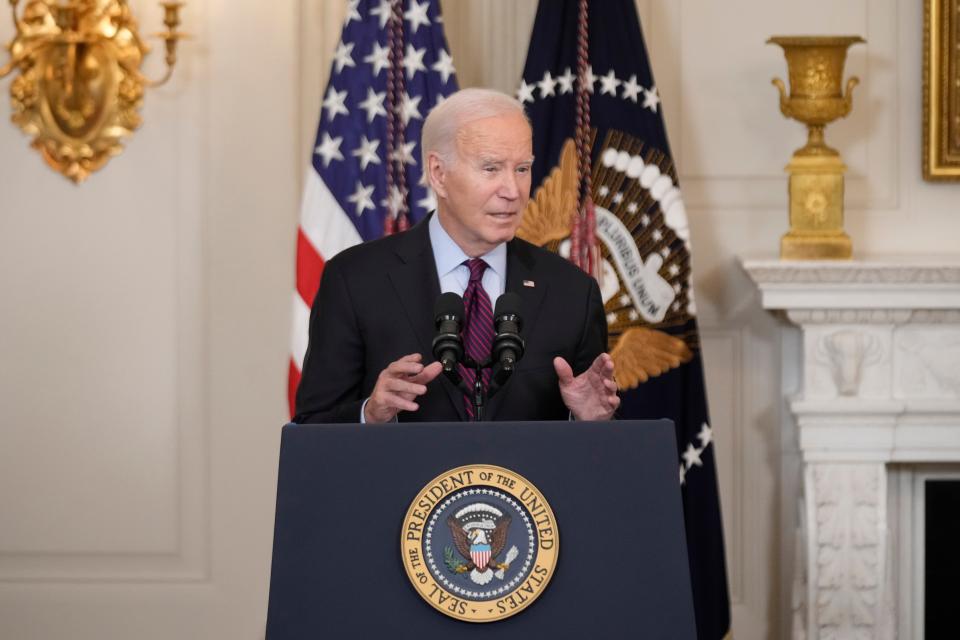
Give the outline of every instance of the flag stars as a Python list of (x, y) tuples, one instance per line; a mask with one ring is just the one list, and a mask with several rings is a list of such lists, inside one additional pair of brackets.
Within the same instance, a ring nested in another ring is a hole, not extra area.
[(450, 76), (455, 73), (452, 56), (445, 50), (441, 49), (436, 63), (431, 66), (431, 70), (438, 71), (441, 75), (442, 81), (444, 84), (448, 82)]
[(419, 49), (414, 48), (412, 44), (407, 44), (402, 64), (406, 70), (408, 79), (412, 79), (415, 75), (417, 71), (426, 71), (423, 59), (426, 52), (426, 46)]
[(393, 217), (397, 217), (398, 214), (404, 206), (406, 198), (406, 192), (395, 185), (393, 185), (390, 190), (389, 196), (381, 201), (381, 205), (386, 207), (389, 212)]
[(371, 64), (374, 77), (378, 76), (382, 70), (389, 67), (389, 49), (385, 46), (381, 46), (378, 42), (374, 42), (372, 50), (370, 54), (363, 58), (364, 62)]
[(557, 81), (559, 84), (561, 94), (572, 93), (573, 91), (573, 82), (576, 76), (571, 71), (569, 67), (567, 67), (563, 75), (557, 77)]
[(619, 204), (623, 201), (624, 197), (624, 195), (622, 192), (618, 192), (613, 196), (612, 200), (613, 204)]
[(417, 3), (416, 0), (411, 0), (409, 9), (403, 14), (405, 19), (410, 23), (410, 29), (412, 34), (416, 34), (420, 26), (430, 26), (430, 20), (427, 14), (429, 7), (429, 2), (425, 0), (423, 3)]
[(355, 206), (357, 218), (366, 210), (375, 208), (372, 198), (372, 194), (374, 190), (374, 186), (365, 186), (358, 180), (355, 192), (346, 199)]
[(613, 325), (617, 320), (617, 314), (612, 312), (606, 315), (606, 320), (608, 325)]
[(630, 304), (631, 302), (631, 298), (626, 294), (622, 294), (619, 298), (619, 302), (621, 305), (626, 306)]
[(701, 447), (706, 448), (712, 441), (712, 428), (708, 424), (704, 422), (700, 431), (697, 437), (701, 442)]
[(620, 85), (622, 81), (616, 78), (613, 70), (611, 69), (607, 74), (599, 78), (601, 85), (601, 95), (608, 94), (606, 95), (616, 96), (618, 86)]
[(592, 65), (588, 65), (587, 70), (583, 77), (580, 79), (582, 84), (584, 84), (587, 91), (591, 93), (595, 92), (594, 91), (594, 86), (598, 78), (594, 74)]
[(391, 0), (381, 0), (381, 1), (377, 8), (371, 10), (370, 13), (378, 17), (380, 22), (379, 27), (382, 30), (390, 19), (392, 12)]
[(682, 290), (682, 287), (680, 283), (675, 283), (673, 286), (675, 293), (680, 294)]
[(341, 73), (345, 67), (356, 67), (355, 63), (352, 58), (351, 54), (355, 44), (353, 43), (340, 42), (334, 54), (334, 61), (336, 68), (336, 73)]
[(349, 113), (345, 105), (347, 90), (345, 89), (339, 92), (332, 86), (328, 90), (326, 98), (322, 103), (323, 108), (327, 110), (327, 114), (328, 120), (332, 121), (337, 115), (341, 114), (345, 115)]
[(658, 229), (654, 229), (652, 233), (652, 237), (655, 242), (658, 242), (662, 240), (663, 236), (662, 232)]
[(651, 220), (649, 216), (650, 215), (645, 214), (641, 216), (640, 221), (643, 226), (647, 226), (649, 225)]
[(610, 192), (610, 188), (606, 185), (601, 185), (601, 186), (598, 190), (598, 195), (602, 197), (606, 197)]
[(516, 95), (520, 103), (535, 102), (537, 98), (534, 92), (538, 87), (540, 91), (539, 98), (553, 97), (569, 93), (575, 93), (574, 79), (590, 93), (594, 93), (596, 82), (600, 82), (600, 95), (607, 95), (617, 98), (622, 84), (622, 92), (619, 97), (625, 101), (629, 100), (634, 104), (639, 104), (642, 93), (642, 107), (655, 113), (659, 110), (660, 98), (656, 87), (646, 88), (638, 82), (636, 74), (632, 74), (626, 81), (617, 78), (615, 70), (611, 68), (606, 74), (599, 76), (595, 75), (593, 67), (589, 65), (582, 76), (574, 74), (569, 67), (565, 68), (563, 74), (555, 77), (551, 74), (550, 70), (546, 70), (541, 80), (535, 80), (528, 84), (525, 79), (521, 79), (521, 85)]
[(435, 210), (437, 206), (437, 202), (434, 194), (431, 188), (427, 187), (425, 197), (417, 201), (417, 205), (427, 211), (431, 211)]
[(634, 73), (624, 84), (622, 98), (631, 100), (633, 103), (637, 103), (639, 94), (643, 87), (636, 82), (636, 76)]
[(368, 87), (368, 93), (367, 98), (358, 105), (367, 112), (367, 122), (369, 123), (373, 121), (376, 116), (386, 116), (386, 110), (383, 105), (386, 94), (385, 92), (378, 93), (374, 91), (372, 87)]
[(631, 309), (628, 313), (628, 319), (632, 322), (636, 322), (639, 318), (639, 314), (635, 309)]
[(679, 275), (680, 271), (680, 268), (676, 263), (669, 265), (668, 270), (671, 276), (675, 276)]
[(663, 247), (660, 251), (660, 253), (663, 257), (665, 259), (669, 257), (671, 253), (671, 251), (669, 247)]
[(627, 205), (627, 209), (628, 213), (632, 215), (637, 213), (638, 209), (638, 205), (635, 202), (631, 202)]
[(353, 156), (358, 157), (361, 166), (361, 170), (365, 170), (369, 164), (380, 164), (381, 161), (377, 153), (377, 149), (381, 140), (368, 140), (366, 136), (361, 136), (361, 142), (358, 148), (351, 152)]
[(331, 161), (335, 159), (341, 161), (345, 159), (340, 150), (340, 146), (343, 140), (343, 137), (331, 138), (328, 133), (324, 132), (321, 143), (315, 148), (314, 152), (322, 158), (324, 167), (328, 167)]
[(423, 96), (419, 96), (412, 98), (406, 91), (400, 106), (400, 114), (405, 127), (411, 119), (422, 119), (419, 109), (419, 104)]
[(525, 80), (521, 79), (521, 85), (516, 94), (516, 99), (522, 103), (530, 102), (534, 102), (534, 90), (536, 87), (536, 83), (532, 84), (527, 84)]
[(417, 164), (413, 151), (417, 143), (416, 141), (403, 143), (401, 147), (394, 149), (390, 158), (395, 161), (400, 161), (406, 164), (413, 165)]
[(359, 23), (362, 19), (357, 9), (360, 0), (350, 0), (348, 4), (347, 11), (347, 15), (344, 23), (344, 27), (350, 24), (351, 20), (357, 20)]
[(644, 89), (644, 96), (643, 107), (649, 109), (656, 114), (660, 100), (657, 88), (653, 86), (650, 90)]
[(702, 466), (703, 464), (700, 456), (703, 450), (694, 447), (693, 444), (689, 444), (686, 450), (682, 455), (685, 463), (688, 470), (694, 466)]
[(541, 98), (544, 98), (555, 95), (555, 89), (557, 82), (552, 76), (549, 71), (545, 71), (545, 72), (542, 80), (536, 83), (540, 90), (541, 94)]

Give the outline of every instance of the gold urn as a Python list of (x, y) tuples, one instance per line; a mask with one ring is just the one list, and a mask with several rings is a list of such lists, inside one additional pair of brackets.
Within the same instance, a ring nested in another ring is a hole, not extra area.
[(782, 46), (787, 61), (790, 85), (789, 95), (782, 80), (774, 78), (772, 82), (779, 89), (781, 113), (808, 126), (808, 142), (795, 152), (786, 170), (789, 174), (789, 210), (790, 230), (781, 239), (780, 259), (849, 259), (852, 255), (852, 241), (843, 229), (844, 165), (838, 152), (824, 143), (824, 129), (827, 124), (850, 113), (852, 105), (852, 91), (859, 81), (856, 77), (848, 78), (845, 91), (841, 85), (848, 46), (866, 41), (858, 36), (790, 36), (770, 38), (767, 43)]

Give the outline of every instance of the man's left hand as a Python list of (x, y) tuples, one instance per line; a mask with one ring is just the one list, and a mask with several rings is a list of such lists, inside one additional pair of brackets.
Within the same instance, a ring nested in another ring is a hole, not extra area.
[(617, 384), (614, 378), (614, 364), (610, 355), (602, 352), (588, 369), (578, 376), (574, 376), (571, 366), (561, 357), (556, 357), (553, 363), (559, 379), (559, 388), (564, 402), (577, 420), (592, 421), (610, 420), (620, 403), (620, 399), (617, 395)]

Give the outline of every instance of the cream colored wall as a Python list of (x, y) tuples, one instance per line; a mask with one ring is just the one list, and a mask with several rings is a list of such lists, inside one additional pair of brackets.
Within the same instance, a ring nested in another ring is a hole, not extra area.
[[(285, 416), (285, 382), (300, 162), (298, 134), (290, 124), (298, 117), (297, 3), (244, 0), (188, 1), (183, 27), (197, 37), (183, 45), (180, 65), (170, 85), (146, 93), (143, 125), (120, 156), (79, 188), (47, 169), (21, 132), (8, 123), (8, 100), (0, 106), (0, 501), (0, 638), (258, 638), (264, 634), (279, 431)], [(155, 2), (131, 2), (145, 33), (158, 32), (162, 15)], [(0, 20), (0, 38), (6, 43), (12, 32), (6, 12)], [(150, 75), (158, 76), (162, 66), (157, 58), (149, 60)]]
[[(45, 168), (0, 106), (0, 433), (0, 638), (260, 638), (265, 615), (279, 426), (283, 419), (294, 235), (302, 174), (307, 165), (324, 83), (344, 12), (340, 0), (211, 0), (187, 4), (184, 26), (198, 37), (185, 46), (172, 84), (147, 93), (144, 125), (121, 155), (79, 189)], [(786, 224), (783, 164), (802, 139), (801, 127), (780, 117), (769, 77), (786, 74), (781, 53), (762, 43), (772, 33), (860, 33), (869, 44), (852, 50), (848, 68), (861, 76), (853, 114), (826, 133), (850, 164), (847, 226), (859, 253), (955, 252), (960, 228), (960, 185), (930, 185), (919, 178), (922, 3), (889, 1), (638, 0), (691, 220), (697, 290), (723, 500), (736, 638), (781, 637), (790, 623), (787, 575), (796, 493), (796, 443), (780, 402), (781, 349), (792, 359), (794, 339), (758, 308), (752, 288), (735, 263), (736, 255), (773, 253)], [(461, 83), (513, 90), (524, 60), (535, 0), (445, 0), (446, 25)], [(145, 31), (153, 32), (160, 18), (152, 2), (133, 2)], [(6, 18), (0, 20), (0, 40), (12, 34)]]

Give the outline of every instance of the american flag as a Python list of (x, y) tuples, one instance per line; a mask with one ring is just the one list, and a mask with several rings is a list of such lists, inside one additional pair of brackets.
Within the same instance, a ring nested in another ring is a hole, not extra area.
[(407, 194), (399, 194), (394, 186), (392, 199), (387, 196), (387, 84), (390, 55), (388, 35), (394, 3), (401, 0), (350, 0), (323, 99), (312, 161), (306, 177), (297, 239), (296, 284), (293, 307), (292, 349), (289, 367), (288, 396), (291, 415), (295, 414), (295, 396), (307, 347), (310, 310), (318, 287), (325, 261), (352, 245), (383, 236), (386, 216), (397, 198), (405, 199), (411, 224), (421, 220), (436, 204), (427, 187), (421, 185), (420, 135), (423, 122), (430, 109), (446, 96), (457, 90), (455, 71), (443, 30), (439, 0), (402, 0), (403, 29), (402, 66), (394, 72), (403, 74), (405, 91), (396, 99), (404, 130), (404, 144), (394, 150), (395, 157), (404, 164)]

